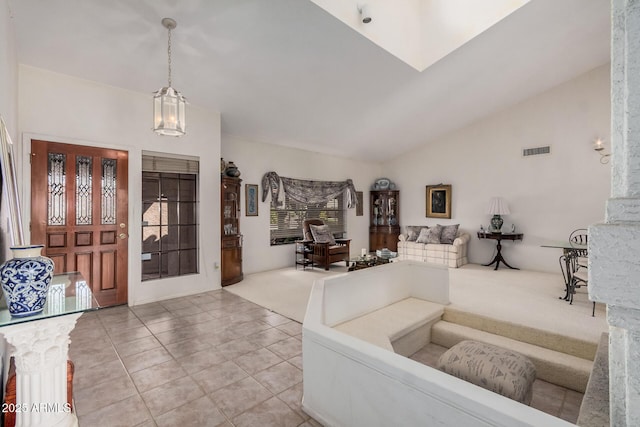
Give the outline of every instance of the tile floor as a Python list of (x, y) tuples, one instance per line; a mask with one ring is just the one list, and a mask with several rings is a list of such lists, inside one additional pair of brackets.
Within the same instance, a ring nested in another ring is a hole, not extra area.
[(225, 291), (213, 291), (193, 297), (176, 299), (134, 307), (121, 306), (83, 314), (72, 334), (70, 354), (75, 366), (74, 395), (80, 427), (104, 426), (279, 426), (320, 426), (301, 410), (302, 384), (301, 325)]
[[(304, 413), (300, 407), (302, 395), (302, 363), (301, 324), (270, 311), (223, 290), (134, 307), (120, 306), (83, 314), (71, 336), (70, 355), (75, 364), (74, 396), (80, 427), (107, 426), (139, 427), (166, 426), (278, 426), (320, 426), (317, 422)], [(541, 381), (536, 381), (532, 406), (572, 422), (576, 421), (582, 395)], [(432, 366), (445, 348), (430, 344), (411, 358)]]

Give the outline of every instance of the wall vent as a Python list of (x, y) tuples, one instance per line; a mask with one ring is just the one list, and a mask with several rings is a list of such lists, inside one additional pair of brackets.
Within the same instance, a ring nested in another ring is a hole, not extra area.
[(551, 150), (550, 151), (550, 146), (541, 146), (543, 147), (525, 148), (522, 151), (522, 155), (523, 157), (539, 155), (548, 154), (550, 154)]

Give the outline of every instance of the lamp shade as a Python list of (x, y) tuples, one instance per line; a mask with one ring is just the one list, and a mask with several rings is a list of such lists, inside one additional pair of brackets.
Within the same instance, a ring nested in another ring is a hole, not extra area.
[(511, 213), (506, 202), (503, 198), (499, 197), (494, 197), (490, 199), (489, 205), (487, 210), (487, 214), (496, 215), (507, 215)]

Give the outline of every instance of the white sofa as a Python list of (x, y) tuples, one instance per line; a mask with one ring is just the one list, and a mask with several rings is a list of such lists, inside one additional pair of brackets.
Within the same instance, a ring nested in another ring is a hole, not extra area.
[(465, 232), (459, 232), (452, 244), (431, 244), (411, 242), (407, 241), (407, 235), (402, 233), (399, 237), (398, 248), (398, 256), (399, 260), (408, 260), (425, 262), (444, 265), (452, 268), (456, 268), (468, 263), (467, 252), (468, 243), (470, 239), (470, 235)]

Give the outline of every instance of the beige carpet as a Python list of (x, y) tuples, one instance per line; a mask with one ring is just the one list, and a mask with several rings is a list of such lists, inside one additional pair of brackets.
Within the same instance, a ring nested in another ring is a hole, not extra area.
[[(519, 270), (500, 269), (496, 271), (490, 268), (474, 264), (469, 264), (457, 269), (450, 269), (450, 307), (509, 322), (598, 343), (602, 332), (608, 331), (604, 307), (596, 304), (596, 317), (591, 317), (591, 304), (588, 300), (585, 289), (579, 289), (572, 306), (557, 297), (564, 293), (564, 286), (560, 272), (556, 274)], [(346, 272), (344, 265), (336, 264), (327, 272), (321, 269), (296, 270), (292, 267), (247, 275), (241, 283), (225, 287), (226, 290), (299, 322), (303, 321), (308, 299), (314, 280)]]
[(287, 268), (246, 275), (243, 281), (223, 289), (271, 310), (286, 317), (302, 323), (305, 315), (307, 304), (313, 283), (317, 279), (347, 272), (347, 268), (341, 263), (336, 263), (327, 271), (318, 268), (301, 270), (302, 269)]

